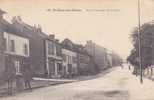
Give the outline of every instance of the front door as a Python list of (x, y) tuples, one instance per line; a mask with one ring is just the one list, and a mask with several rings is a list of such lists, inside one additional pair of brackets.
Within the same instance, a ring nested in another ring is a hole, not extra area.
[(55, 65), (53, 60), (50, 60), (49, 63), (49, 73), (50, 77), (51, 77), (55, 75)]
[(62, 64), (61, 63), (57, 63), (57, 69), (58, 75), (61, 75), (62, 73)]
[(68, 64), (68, 73), (71, 74), (72, 72), (72, 64)]

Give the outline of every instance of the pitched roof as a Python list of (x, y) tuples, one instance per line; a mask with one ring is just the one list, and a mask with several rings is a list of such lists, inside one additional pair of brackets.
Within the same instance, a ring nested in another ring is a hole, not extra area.
[(70, 39), (67, 38), (65, 39), (61, 42), (61, 44), (63, 47), (63, 48), (73, 51), (75, 51), (74, 44)]
[(6, 12), (0, 9), (0, 14), (5, 14)]
[[(15, 17), (14, 17), (13, 21), (11, 25), (13, 27), (14, 31), (23, 31), (27, 30), (29, 34), (26, 34), (30, 36), (31, 33), (32, 35), (32, 33), (42, 37), (45, 38), (49, 37), (48, 36), (48, 35), (41, 31), (39, 33), (37, 30), (39, 29), (34, 26), (32, 26), (24, 22), (20, 19), (20, 20)], [(35, 30), (36, 30), (37, 31), (35, 31)]]
[(83, 45), (74, 43), (69, 39), (67, 38), (63, 40), (62, 43), (63, 48), (71, 50), (79, 53), (82, 54), (88, 55), (88, 54)]

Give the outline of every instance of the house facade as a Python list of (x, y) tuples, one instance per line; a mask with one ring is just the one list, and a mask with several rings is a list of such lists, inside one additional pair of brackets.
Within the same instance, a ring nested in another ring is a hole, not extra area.
[(3, 76), (3, 73), (5, 69), (5, 62), (4, 57), (3, 44), (3, 32), (1, 28), (0, 29), (0, 80)]
[(45, 40), (46, 56), (46, 67), (47, 73), (49, 78), (61, 78), (63, 75), (62, 61), (62, 57), (61, 57), (62, 55), (61, 46), (57, 39), (54, 38), (54, 35), (49, 35), (49, 38)]
[(78, 68), (77, 63), (78, 65), (77, 58), (77, 52), (75, 51), (73, 42), (68, 39), (64, 39), (66, 40), (62, 41), (62, 43), (61, 43), (63, 48), (62, 49), (62, 54), (63, 62), (64, 76), (69, 77), (67, 76), (76, 75), (78, 74)]
[(78, 58), (77, 56), (78, 60), (77, 59), (78, 63), (78, 74), (80, 75), (89, 74), (91, 72), (91, 68), (94, 67), (94, 65), (93, 67), (91, 63), (93, 62), (90, 63), (91, 60), (92, 62), (91, 58), (87, 53), (83, 52), (78, 52), (77, 54)]
[(22, 19), (18, 16), (14, 17), (13, 16), (12, 23), (10, 29), (14, 31), (17, 34), (23, 37), (26, 37), (29, 41), (29, 58), (28, 60), (30, 64), (32, 67), (33, 72), (34, 76), (41, 77), (45, 77), (46, 69), (46, 63), (45, 46), (45, 39), (49, 36), (42, 32), (42, 31), (40, 26), (33, 26), (29, 25), (22, 21)]
[(5, 63), (6, 67), (11, 67), (6, 65), (8, 65), (8, 63), (13, 63), (11, 64), (15, 67), (16, 71), (16, 74), (22, 74), (22, 69), (24, 65), (24, 64), (28, 63), (27, 60), (28, 58), (29, 60), (29, 40), (27, 38), (16, 35), (12, 33), (4, 32), (3, 39), (4, 37), (4, 45), (3, 43), (4, 47), (5, 59)]
[(62, 52), (63, 62), (64, 76), (68, 76), (74, 74), (75, 76), (78, 72), (77, 63), (77, 53), (71, 50), (64, 48), (62, 48)]
[(3, 13), (4, 13), (1, 9), (0, 11), (0, 69), (1, 73), (0, 76), (1, 80), (4, 80), (6, 78), (5, 74), (8, 69), (14, 68), (15, 70), (16, 75), (22, 75), (22, 71), (24, 64), (27, 64), (27, 59), (29, 59), (29, 39), (23, 36), (19, 35), (18, 34), (17, 32), (13, 31), (11, 27), (13, 26), (4, 19), (3, 18)]
[(85, 46), (85, 48), (88, 53), (88, 54), (92, 56), (95, 62), (101, 71), (102, 68), (102, 70), (108, 68), (108, 64), (107, 53), (107, 49), (94, 43), (90, 40), (89, 42), (88, 40)]
[(113, 51), (107, 50), (107, 57), (108, 65), (107, 63), (108, 67), (112, 67), (113, 66), (112, 59), (112, 52)]
[[(4, 77), (3, 74), (4, 76), (5, 66), (5, 59), (4, 48), (3, 41), (4, 37), (3, 39), (4, 35), (5, 34), (3, 34), (5, 30), (8, 23), (3, 19), (3, 15), (7, 12), (5, 12), (0, 9), (0, 78), (1, 80), (5, 78), (2, 77)], [(0, 82), (1, 84), (1, 81)]]
[(95, 67), (97, 67), (95, 63), (93, 58), (91, 58), (93, 57), (89, 55), (86, 50), (84, 46), (83, 45), (75, 44), (75, 49), (77, 53), (77, 58), (78, 66), (77, 64), (78, 68), (78, 75), (86, 75), (93, 74), (97, 72), (97, 68)]

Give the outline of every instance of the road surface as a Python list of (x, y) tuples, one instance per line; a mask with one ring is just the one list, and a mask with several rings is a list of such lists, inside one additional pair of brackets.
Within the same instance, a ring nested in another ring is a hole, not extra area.
[(54, 86), (47, 87), (34, 90), (31, 92), (26, 92), (18, 94), (13, 96), (2, 98), (0, 98), (0, 100), (154, 100), (154, 82), (150, 80), (146, 79), (144, 79), (144, 83), (140, 85), (139, 78), (131, 74), (131, 71), (128, 70), (128, 66), (124, 66), (123, 70), (121, 67), (119, 67), (113, 68), (113, 70), (105, 75), (103, 75), (94, 79), (65, 84)]

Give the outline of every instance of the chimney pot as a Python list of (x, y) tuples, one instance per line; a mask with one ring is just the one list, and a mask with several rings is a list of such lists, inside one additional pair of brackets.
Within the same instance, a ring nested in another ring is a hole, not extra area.
[(54, 34), (50, 34), (49, 37), (49, 38), (54, 40), (55, 39), (55, 35)]

